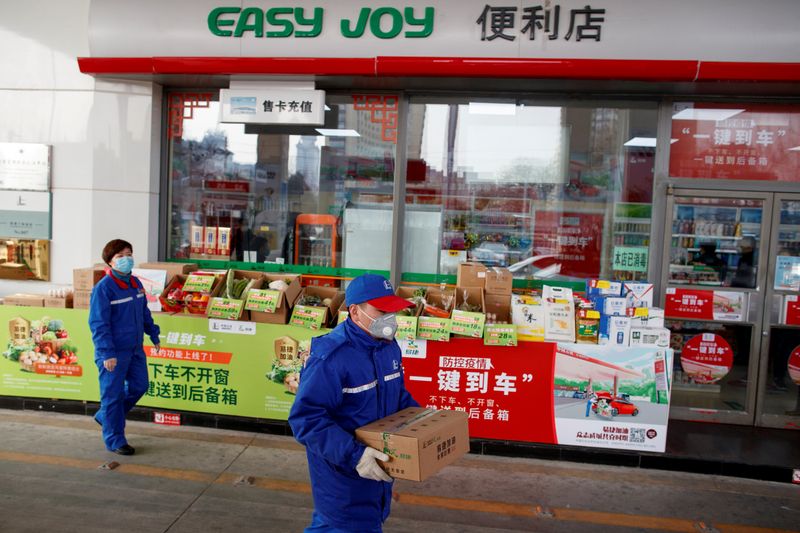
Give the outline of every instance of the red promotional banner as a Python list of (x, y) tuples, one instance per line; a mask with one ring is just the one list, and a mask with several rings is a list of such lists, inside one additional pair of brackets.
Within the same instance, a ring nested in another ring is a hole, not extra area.
[(784, 324), (789, 325), (800, 325), (800, 299), (796, 296), (787, 296), (785, 302)]
[(706, 320), (714, 320), (713, 295), (713, 291), (677, 289), (667, 289), (665, 303), (665, 316), (672, 318), (697, 319)]
[(209, 190), (248, 193), (250, 190), (250, 183), (247, 181), (233, 181), (211, 180), (205, 180), (205, 188)]
[(684, 346), (681, 352), (681, 365), (685, 373), (689, 375), (695, 383), (706, 384), (715, 383), (727, 375), (733, 364), (733, 352), (727, 341), (719, 335), (709, 333), (693, 336)]
[(229, 365), (233, 354), (229, 352), (219, 352), (186, 348), (170, 348), (162, 347), (158, 352), (154, 346), (142, 346), (148, 358), (154, 358), (167, 359)]
[(551, 343), (527, 343), (523, 346), (511, 347), (485, 346), (482, 340), (453, 338), (450, 342), (420, 342), (417, 356), (409, 357), (407, 349), (403, 361), (406, 383), (409, 391), (420, 404), (429, 408), (463, 410), (469, 415), (470, 437), (550, 443), (556, 442), (553, 414), (553, 380), (555, 349), (556, 345)]
[[(572, 276), (594, 278), (599, 276), (604, 215), (572, 212), (544, 211), (535, 211), (534, 242), (535, 255), (553, 254), (557, 257), (552, 261), (561, 264), (561, 274)], [(540, 261), (537, 265), (545, 267)]]
[(797, 169), (800, 165), (800, 107), (794, 106), (723, 104), (704, 104), (690, 106), (677, 104), (673, 112), (670, 154), (670, 177), (765, 180), (793, 182), (800, 181)]

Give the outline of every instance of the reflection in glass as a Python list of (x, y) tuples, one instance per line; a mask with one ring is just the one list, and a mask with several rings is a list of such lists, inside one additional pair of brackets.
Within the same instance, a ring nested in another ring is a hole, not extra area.
[(469, 261), (512, 268), (516, 277), (578, 279), (601, 276), (622, 279), (644, 279), (647, 275), (656, 119), (656, 110), (584, 106), (548, 106), (485, 102), (475, 99), (468, 102), (410, 104), (409, 115), (406, 221), (404, 257), (413, 249), (422, 248), (435, 255), (432, 262), (428, 252), (403, 263), (404, 273), (455, 274), (458, 263)]
[(0, 239), (0, 279), (50, 281), (50, 241), (46, 240), (14, 239)]
[[(181, 131), (170, 139), (170, 197), (171, 213), (168, 258), (232, 260), (250, 262), (275, 262), (321, 267), (388, 268), (390, 253), (395, 144), (386, 135), (384, 124), (376, 120), (370, 110), (355, 106), (352, 98), (329, 98), (326, 108), (324, 136), (312, 127), (224, 124), (218, 123), (219, 103), (211, 100), (206, 108), (194, 107), (191, 118), (184, 118)], [(373, 210), (389, 221), (388, 225), (376, 221), (369, 231), (354, 223), (363, 210)], [(336, 133), (352, 129), (358, 135), (344, 137)], [(380, 102), (380, 95), (369, 101)]]
[(669, 272), (669, 281), (673, 283), (695, 285), (726, 286), (748, 288), (756, 288), (757, 267), (761, 229), (763, 200), (754, 200), (707, 198), (682, 198), (676, 198), (673, 214)]
[(767, 372), (763, 411), (768, 414), (796, 416), (800, 417), (800, 329), (772, 328), (770, 333), (769, 362)]
[[(684, 321), (667, 320), (666, 326), (671, 332), (670, 347), (675, 351), (674, 364), (674, 375), (672, 395), (672, 404), (676, 406), (705, 409), (737, 411), (746, 411), (747, 387), (753, 386), (748, 379), (748, 372), (750, 361), (752, 333), (752, 325), (726, 325)], [(704, 334), (715, 334), (722, 338), (733, 352), (732, 366), (725, 372), (697, 380), (694, 368), (690, 368), (685, 356), (683, 362), (681, 357), (683, 350), (690, 341)]]

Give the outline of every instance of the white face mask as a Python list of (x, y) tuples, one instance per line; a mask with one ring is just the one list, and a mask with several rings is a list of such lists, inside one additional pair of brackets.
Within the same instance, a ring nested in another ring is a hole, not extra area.
[(369, 318), (371, 322), (367, 330), (374, 338), (385, 340), (390, 340), (394, 339), (398, 327), (395, 313), (388, 313), (378, 317), (379, 318), (374, 318), (367, 313), (363, 308), (359, 307), (360, 312)]

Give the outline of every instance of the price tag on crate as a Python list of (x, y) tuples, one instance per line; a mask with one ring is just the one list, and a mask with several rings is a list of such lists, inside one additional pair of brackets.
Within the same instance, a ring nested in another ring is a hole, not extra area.
[(207, 312), (207, 316), (210, 318), (214, 318), (232, 320), (236, 320), (241, 316), (243, 305), (243, 300), (229, 299), (215, 297), (210, 300)]
[(276, 290), (256, 289), (251, 289), (248, 294), (247, 300), (245, 304), (245, 309), (249, 311), (253, 311), (271, 313), (275, 312), (282, 293)]
[(417, 337), (421, 339), (449, 342), (450, 336), (451, 320), (446, 318), (426, 317), (418, 317)]
[(517, 346), (518, 341), (517, 336), (517, 330), (516, 326), (507, 324), (486, 324), (484, 332), (484, 344), (492, 346)]
[(395, 337), (398, 340), (414, 340), (417, 336), (418, 317), (402, 316), (397, 316), (396, 319), (398, 327)]
[(328, 308), (322, 307), (295, 305), (289, 324), (315, 330), (321, 329), (325, 319)]
[(451, 333), (457, 335), (475, 338), (482, 338), (485, 321), (485, 314), (479, 313), (454, 310), (452, 314)]
[(182, 290), (185, 292), (201, 292), (206, 293), (211, 292), (215, 279), (215, 276), (211, 275), (189, 274), (187, 277)]

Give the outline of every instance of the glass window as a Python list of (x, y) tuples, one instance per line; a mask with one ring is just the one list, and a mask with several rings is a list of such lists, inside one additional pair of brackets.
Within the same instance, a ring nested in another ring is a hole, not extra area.
[(343, 267), (388, 270), (391, 254), (392, 201), (395, 152), (397, 97), (377, 95), (327, 96), (324, 135), (314, 127), (230, 124), (220, 124), (218, 96), (174, 92), (169, 96), (170, 110), (169, 176), (171, 217), (169, 225), (168, 258), (235, 260), (253, 263), (274, 262), (321, 268)]
[(657, 114), (655, 104), (621, 106), (585, 104), (539, 105), (523, 101), (491, 102), (475, 98), (467, 101), (412, 102), (409, 111), (408, 157), (405, 240), (403, 271), (405, 280), (425, 281), (419, 274), (455, 274), (458, 263), (475, 260), (490, 266), (510, 267), (518, 278), (578, 280), (593, 276), (632, 280), (647, 278)]
[(800, 107), (784, 105), (765, 105), (734, 103), (676, 103), (673, 110), (670, 155), (670, 176), (682, 178), (702, 178), (764, 180), (794, 182), (800, 181), (800, 174), (796, 171), (800, 166)]

